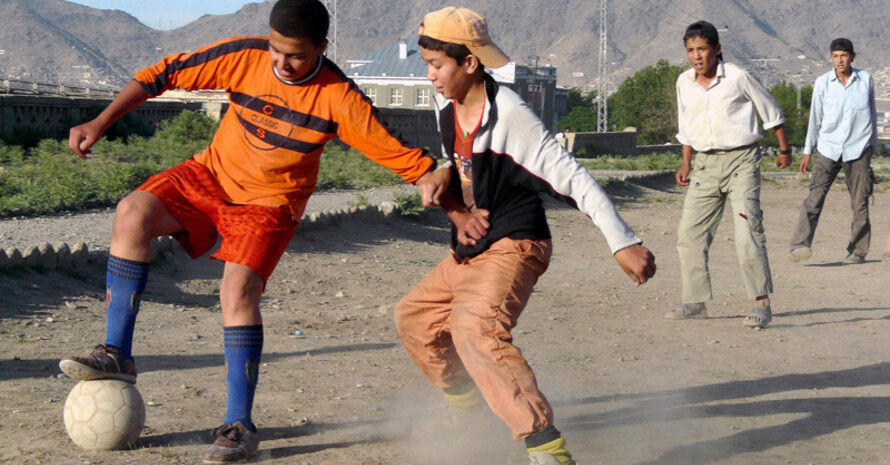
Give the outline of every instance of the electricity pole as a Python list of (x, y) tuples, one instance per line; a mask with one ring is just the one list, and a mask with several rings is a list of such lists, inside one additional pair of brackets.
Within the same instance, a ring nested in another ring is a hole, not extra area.
[(326, 55), (329, 59), (335, 63), (337, 63), (339, 58), (338, 47), (338, 0), (322, 0), (329, 13), (330, 19), (330, 23), (328, 37), (328, 43)]
[(607, 45), (608, 41), (607, 20), (607, 0), (601, 0), (599, 38), (598, 76), (597, 95), (597, 133), (608, 132), (608, 116), (607, 91)]
[(531, 107), (536, 114), (541, 118), (543, 118), (542, 112), (539, 112), (537, 106), (537, 98), (539, 93), (539, 89), (537, 81), (538, 67), (538, 63), (539, 57), (534, 55), (534, 67), (532, 71), (533, 72), (531, 90), (530, 94), (532, 100)]

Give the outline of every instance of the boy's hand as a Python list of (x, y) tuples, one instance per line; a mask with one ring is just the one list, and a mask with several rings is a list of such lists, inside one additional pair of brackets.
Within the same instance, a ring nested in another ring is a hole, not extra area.
[(811, 160), (810, 155), (803, 155), (800, 162), (799, 169), (800, 173), (804, 174), (808, 174), (809, 172), (808, 168), (810, 161)]
[(427, 172), (417, 180), (416, 184), (420, 190), (423, 205), (427, 207), (432, 207), (439, 206), (442, 194), (446, 191), (450, 183), (451, 175), (451, 170), (448, 168), (441, 168), (433, 172)]
[(654, 275), (656, 271), (655, 258), (651, 252), (640, 244), (636, 244), (617, 251), (614, 255), (614, 257), (621, 267), (631, 278), (637, 286), (641, 285)]
[(69, 134), (69, 148), (80, 157), (86, 159), (87, 155), (91, 153), (90, 147), (100, 139), (104, 133), (104, 128), (95, 119), (89, 122), (72, 128)]
[(689, 183), (689, 179), (688, 179), (691, 168), (690, 164), (683, 162), (681, 166), (676, 172), (675, 177), (677, 185), (682, 186), (687, 186)]
[(489, 221), (490, 213), (484, 209), (478, 209), (470, 213), (457, 215), (453, 218), (457, 231), (457, 240), (461, 245), (468, 246), (472, 246), (476, 245), (476, 241), (485, 236), (490, 225)]
[(777, 154), (776, 165), (778, 168), (783, 169), (791, 165), (791, 156), (786, 154)]

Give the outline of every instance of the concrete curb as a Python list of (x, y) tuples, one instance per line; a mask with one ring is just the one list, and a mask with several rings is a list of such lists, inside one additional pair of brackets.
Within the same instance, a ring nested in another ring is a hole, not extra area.
[[(7, 272), (24, 269), (76, 271), (85, 268), (88, 264), (104, 262), (107, 258), (107, 249), (94, 250), (91, 252), (89, 247), (84, 241), (71, 246), (63, 241), (54, 245), (43, 243), (29, 247), (23, 252), (16, 248), (0, 249), (0, 272)], [(390, 218), (399, 215), (399, 207), (394, 202), (384, 202), (379, 205), (351, 207), (304, 215), (300, 224), (300, 229), (313, 229), (336, 225), (340, 222), (351, 219), (375, 219)], [(172, 236), (162, 236), (152, 239), (151, 247), (151, 260), (153, 261), (175, 250), (177, 242)]]
[[(8, 272), (20, 269), (57, 270), (81, 270), (91, 263), (104, 262), (107, 258), (107, 249), (90, 250), (89, 246), (82, 242), (72, 245), (62, 242), (54, 245), (43, 243), (28, 248), (23, 252), (15, 248), (0, 249), (0, 272)], [(377, 205), (367, 205), (343, 208), (307, 214), (302, 217), (299, 230), (314, 229), (333, 226), (342, 221), (353, 219), (385, 219), (400, 215), (398, 204), (387, 201)], [(591, 171), (599, 182), (611, 179), (627, 182), (637, 182), (657, 178), (673, 172), (665, 171), (625, 172)], [(169, 235), (152, 239), (152, 261), (176, 250), (176, 240)]]

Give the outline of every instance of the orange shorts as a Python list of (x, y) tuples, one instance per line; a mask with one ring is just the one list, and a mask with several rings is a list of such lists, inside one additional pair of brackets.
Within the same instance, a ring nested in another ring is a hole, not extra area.
[(221, 246), (210, 258), (248, 266), (267, 281), (292, 238), (297, 225), (289, 205), (279, 207), (256, 205), (233, 204), (207, 168), (191, 159), (151, 177), (136, 189), (148, 192), (156, 196), (182, 225), (185, 230), (173, 235), (191, 257), (196, 258), (208, 252), (215, 244), (218, 236), (222, 237)]

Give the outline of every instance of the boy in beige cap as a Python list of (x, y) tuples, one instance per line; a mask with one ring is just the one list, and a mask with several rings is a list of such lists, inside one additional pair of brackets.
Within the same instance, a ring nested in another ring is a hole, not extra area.
[(554, 138), (528, 106), (510, 88), (500, 87), (483, 68), (498, 68), (508, 63), (507, 57), (490, 39), (485, 18), (469, 9), (450, 7), (427, 14), (419, 30), (421, 54), (428, 66), (428, 78), (436, 88), (437, 119), (452, 176), (451, 190), (442, 197), (442, 205), (453, 222), (451, 253), (396, 306), (395, 317), (401, 341), (428, 380), (443, 391), (453, 411), (480, 411), (487, 405), (509, 426), (515, 439), (524, 439), (532, 464), (565, 465), (575, 464), (559, 431), (554, 427), (552, 408), (538, 388), (535, 376), (510, 336), (534, 286), (549, 264), (553, 244), (539, 193), (545, 192), (585, 212), (602, 231), (616, 260), (638, 286), (655, 274), (654, 258), (621, 217), (598, 183)]

